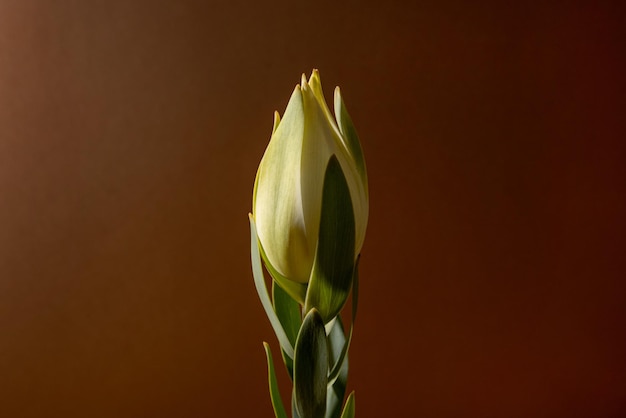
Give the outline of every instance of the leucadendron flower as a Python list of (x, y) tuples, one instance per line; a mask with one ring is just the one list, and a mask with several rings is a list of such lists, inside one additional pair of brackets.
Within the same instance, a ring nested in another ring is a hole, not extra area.
[(296, 86), (282, 118), (275, 112), (273, 134), (257, 171), (253, 200), (253, 218), (255, 222), (263, 260), (272, 277), (293, 297), (301, 303), (326, 295), (307, 295), (314, 280), (341, 282), (339, 287), (350, 287), (351, 280), (334, 277), (351, 274), (363, 244), (368, 217), (368, 196), (367, 177), (362, 150), (355, 130), (343, 103), (339, 88), (335, 88), (334, 103), (335, 117), (333, 117), (325, 102), (318, 71), (314, 70), (309, 80), (303, 75), (301, 84)]

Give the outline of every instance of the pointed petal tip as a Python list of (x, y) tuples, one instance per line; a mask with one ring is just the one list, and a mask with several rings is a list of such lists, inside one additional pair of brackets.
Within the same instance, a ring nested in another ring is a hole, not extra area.
[(272, 133), (273, 135), (276, 131), (281, 120), (280, 115), (278, 111), (275, 111), (274, 114), (273, 126), (272, 131)]
[[(297, 84), (294, 89), (290, 98), (290, 102), (294, 97), (295, 96), (300, 96), (301, 98), (302, 92), (305, 89), (299, 84)], [(285, 115), (285, 114), (283, 115), (284, 117)], [(284, 112), (286, 113), (286, 111)]]
[(339, 121), (340, 115), (340, 108), (342, 104), (342, 100), (341, 93), (339, 86), (336, 86), (334, 92), (334, 105), (335, 117), (337, 121)]
[(309, 84), (310, 84), (315, 81), (321, 84), (320, 79), (319, 71), (317, 69), (313, 69), (311, 75), (309, 79)]

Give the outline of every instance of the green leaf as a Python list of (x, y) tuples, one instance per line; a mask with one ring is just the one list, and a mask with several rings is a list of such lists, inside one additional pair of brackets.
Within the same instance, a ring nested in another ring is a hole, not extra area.
[(355, 223), (350, 191), (345, 177), (337, 158), (333, 154), (327, 166), (324, 179), (318, 244), (311, 276), (305, 302), (305, 311), (315, 308), (319, 311), (325, 324), (331, 321), (339, 312), (347, 300), (351, 288), (354, 265), (355, 252)]
[(326, 418), (340, 418), (344, 398), (348, 374), (348, 358), (342, 351), (346, 344), (346, 339), (343, 325), (340, 314), (336, 320), (328, 335), (328, 339), (330, 360), (330, 364), (335, 364), (341, 362), (340, 370), (334, 382), (329, 381), (327, 391), (327, 401)]
[[(290, 342), (294, 345), (302, 322), (300, 306), (283, 288), (274, 281), (272, 287), (274, 309)], [(293, 360), (283, 352), (283, 359), (288, 371), (290, 378), (293, 379)]]
[(336, 87), (334, 95), (334, 100), (335, 116), (340, 130), (345, 140), (347, 149), (355, 162), (365, 188), (366, 196), (367, 194), (367, 174), (364, 157), (360, 142), (356, 130), (344, 104), (339, 87)]
[(358, 292), (359, 288), (358, 267), (360, 259), (360, 255), (355, 265), (352, 292), (352, 315), (350, 329), (348, 339), (342, 347), (341, 352), (331, 364), (335, 364), (334, 365), (329, 374), (329, 383), (334, 385), (334, 380), (338, 378), (342, 370), (344, 360), (347, 356), (351, 341), (358, 308)]
[(312, 309), (305, 317), (296, 342), (294, 365), (294, 394), (297, 411), (302, 418), (319, 418), (324, 417), (326, 405), (328, 362), (329, 364), (326, 335), (322, 318), (317, 310)]
[(287, 418), (287, 415), (283, 405), (276, 377), (275, 372), (272, 356), (269, 344), (265, 342), (263, 342), (267, 359), (268, 371), (268, 378), (269, 388), (271, 400), (275, 414), (275, 418)]
[(281, 350), (281, 355), (286, 368), (289, 376), (292, 381), (293, 381), (293, 359), (292, 359), (288, 356), (284, 350)]
[(273, 307), (266, 287), (261, 264), (261, 261), (255, 224), (251, 214), (249, 215), (251, 234), (251, 259), (255, 286), (263, 307), (282, 348), (289, 357), (293, 358), (294, 352), (293, 346), (290, 342)]
[(295, 344), (300, 327), (302, 322), (300, 306), (282, 287), (274, 282), (272, 287), (273, 299), (273, 305), (276, 313), (292, 345)]
[(355, 414), (355, 395), (354, 391), (352, 392), (351, 392), (346, 402), (341, 418), (354, 418)]

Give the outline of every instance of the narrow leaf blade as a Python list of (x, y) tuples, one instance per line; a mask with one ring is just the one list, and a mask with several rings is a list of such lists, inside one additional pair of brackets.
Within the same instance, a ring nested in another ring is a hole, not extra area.
[(342, 369), (344, 360), (347, 356), (353, 333), (358, 307), (358, 293), (359, 287), (358, 268), (360, 257), (358, 257), (355, 266), (352, 289), (352, 315), (349, 333), (347, 341), (344, 344), (338, 357), (331, 362), (333, 366), (329, 374), (329, 384), (333, 384), (335, 379), (338, 377)]
[(335, 88), (334, 103), (335, 116), (340, 130), (346, 141), (346, 146), (355, 162), (360, 175), (364, 184), (367, 186), (367, 174), (364, 157), (359, 138), (351, 118), (347, 111), (346, 107), (343, 101), (339, 87)]
[(346, 402), (341, 418), (354, 418), (355, 414), (355, 394), (353, 390), (349, 396)]
[(302, 322), (301, 312), (299, 303), (292, 298), (282, 287), (274, 282), (272, 287), (273, 299), (273, 305), (276, 313), (285, 331), (290, 342), (294, 345)]
[[(272, 285), (273, 301), (274, 309), (284, 329), (291, 344), (295, 346), (296, 339), (302, 322), (300, 304), (296, 301), (278, 284), (274, 281)], [(283, 359), (288, 372), (291, 379), (293, 379), (293, 360), (282, 351)]]
[(328, 340), (330, 360), (330, 364), (337, 364), (341, 361), (341, 366), (333, 382), (329, 379), (327, 393), (327, 403), (326, 418), (339, 418), (341, 414), (343, 402), (345, 395), (346, 386), (348, 374), (348, 356), (342, 351), (346, 345), (346, 338), (342, 321), (339, 314), (328, 336)]
[(277, 379), (275, 374), (275, 370), (270, 347), (268, 343), (264, 342), (263, 345), (264, 346), (267, 359), (268, 373), (268, 381), (271, 401), (272, 403), (276, 418), (286, 418), (288, 417), (285, 410), (279, 390)]
[(293, 358), (294, 349), (287, 336), (276, 313), (273, 308), (265, 283), (263, 273), (258, 243), (258, 239), (254, 222), (251, 215), (249, 215), (251, 234), (251, 259), (255, 286), (263, 307), (282, 348), (289, 357)]

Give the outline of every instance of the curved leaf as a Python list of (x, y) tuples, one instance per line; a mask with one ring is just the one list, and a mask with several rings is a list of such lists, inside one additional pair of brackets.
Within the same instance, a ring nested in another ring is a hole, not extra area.
[(295, 396), (295, 392), (296, 391), (292, 390), (292, 403), (291, 401), (292, 409), (292, 418), (301, 418), (301, 417), (297, 409), (295, 401), (296, 397)]
[(355, 394), (353, 390), (349, 396), (346, 402), (341, 418), (354, 418), (355, 414)]
[(292, 345), (295, 344), (302, 321), (300, 306), (281, 286), (274, 282), (272, 286), (273, 300), (274, 309)]
[(343, 402), (345, 395), (346, 386), (348, 374), (348, 356), (342, 351), (346, 345), (346, 338), (340, 314), (334, 323), (334, 325), (328, 334), (328, 339), (330, 360), (330, 364), (341, 364), (340, 370), (333, 382), (329, 380), (327, 390), (327, 399), (326, 418), (339, 418), (341, 414)]
[[(281, 286), (274, 281), (272, 285), (273, 303), (274, 309), (290, 342), (295, 346), (295, 344), (302, 321), (300, 306)], [(291, 379), (293, 379), (293, 360), (282, 351), (284, 363)]]
[(298, 413), (303, 418), (316, 418), (323, 417), (326, 409), (327, 376), (328, 370), (328, 352), (326, 335), (322, 318), (317, 310), (311, 309), (305, 317), (296, 342), (294, 365), (294, 382), (293, 382), (295, 402)]
[(345, 177), (337, 158), (333, 154), (327, 166), (324, 179), (318, 243), (315, 258), (305, 302), (305, 312), (313, 308), (318, 310), (323, 319), (324, 323), (328, 323), (338, 314), (348, 298), (352, 282), (355, 257), (355, 223), (353, 207), (349, 188)]
[(339, 87), (336, 87), (334, 94), (334, 105), (335, 115), (339, 129), (345, 140), (347, 149), (354, 160), (365, 187), (366, 196), (368, 194), (367, 185), (367, 175), (364, 157), (360, 142), (356, 130), (344, 104)]
[(249, 214), (251, 234), (251, 259), (255, 286), (263, 307), (282, 348), (289, 357), (293, 358), (294, 349), (287, 336), (276, 313), (273, 308), (265, 283), (261, 263), (261, 259), (259, 251), (258, 240), (255, 224), (251, 214)]
[(350, 329), (347, 341), (346, 341), (341, 350), (341, 352), (337, 358), (332, 364), (334, 364), (332, 369), (329, 374), (329, 383), (334, 385), (334, 381), (339, 375), (342, 370), (344, 360), (347, 356), (353, 333), (354, 325), (358, 308), (358, 292), (359, 288), (358, 267), (360, 259), (360, 255), (355, 265), (352, 292), (352, 315)]
[(287, 418), (287, 415), (283, 405), (281, 396), (279, 390), (278, 383), (276, 378), (274, 366), (271, 351), (268, 343), (263, 341), (263, 345), (265, 349), (267, 359), (268, 371), (268, 381), (271, 400), (275, 414), (275, 418)]

